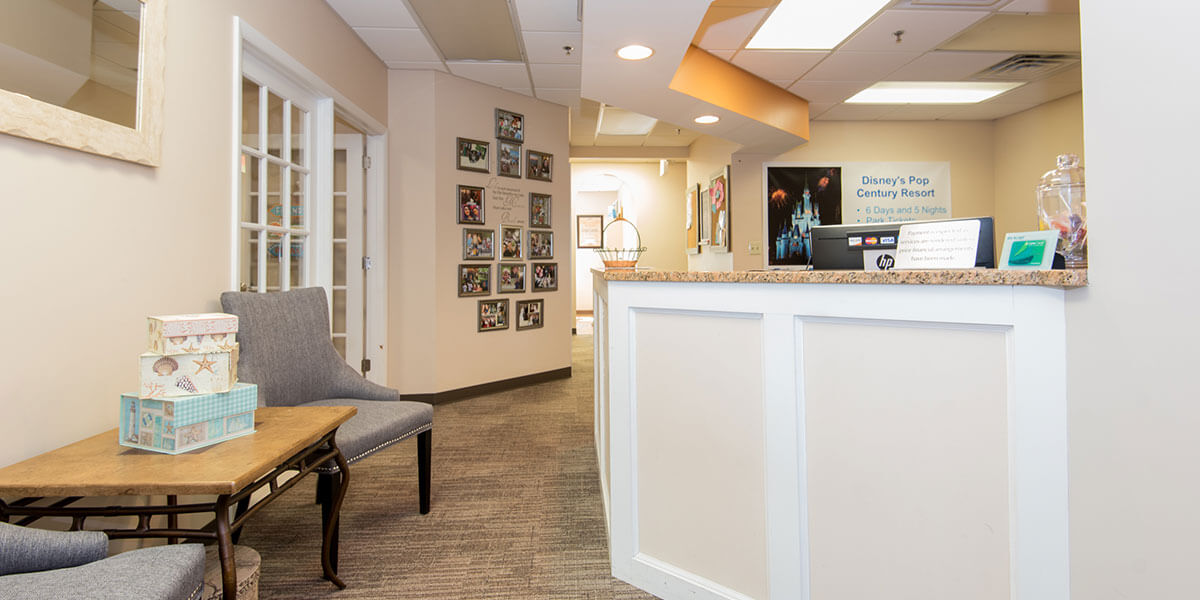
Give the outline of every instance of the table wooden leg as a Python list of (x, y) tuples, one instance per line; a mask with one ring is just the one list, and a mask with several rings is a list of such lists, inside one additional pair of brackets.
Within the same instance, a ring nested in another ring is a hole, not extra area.
[(347, 587), (337, 575), (337, 552), (340, 509), (348, 487), (349, 481), (348, 463), (331, 439), (329, 444), (336, 452), (334, 459), (339, 468), (339, 472), (327, 478), (331, 488), (323, 494), (322, 513), (324, 530), (322, 549), (322, 564), (325, 577), (341, 589)]
[(237, 581), (235, 559), (229, 519), (229, 495), (221, 495), (217, 497), (215, 515), (218, 553), (222, 571), (223, 595), (224, 600), (236, 600), (237, 592)]
[[(178, 515), (171, 512), (167, 517), (168, 528), (174, 530), (178, 529)], [(167, 506), (176, 506), (178, 502), (176, 495), (167, 495), (166, 500)], [(166, 540), (168, 544), (175, 544), (179, 542), (179, 538), (175, 537), (170, 537)]]

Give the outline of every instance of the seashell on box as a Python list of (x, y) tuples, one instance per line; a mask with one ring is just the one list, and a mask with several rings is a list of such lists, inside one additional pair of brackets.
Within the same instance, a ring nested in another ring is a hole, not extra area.
[(223, 313), (193, 314), (154, 316), (148, 317), (148, 351), (160, 354), (204, 353), (208, 352), (231, 351), (236, 345), (236, 336), (238, 321), (235, 315)]
[(232, 350), (202, 353), (186, 353), (167, 356), (151, 352), (140, 355), (139, 398), (169, 398), (189, 395), (228, 392), (237, 381), (236, 371), (238, 354), (236, 344)]

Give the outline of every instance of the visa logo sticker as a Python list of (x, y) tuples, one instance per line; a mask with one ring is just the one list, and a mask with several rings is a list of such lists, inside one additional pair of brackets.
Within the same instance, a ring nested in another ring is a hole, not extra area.
[(877, 237), (872, 236), (870, 237), (866, 237), (864, 243), (867, 245), (877, 245), (879, 242)]
[(880, 243), (885, 244), (895, 244), (896, 240), (895, 236), (885, 236), (881, 238)]
[(862, 237), (847, 237), (848, 245), (852, 247), (857, 246), (862, 246)]

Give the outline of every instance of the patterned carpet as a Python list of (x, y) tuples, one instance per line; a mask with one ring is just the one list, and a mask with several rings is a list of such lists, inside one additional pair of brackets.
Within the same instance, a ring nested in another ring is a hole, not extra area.
[(262, 554), (260, 598), (414, 599), (651, 599), (655, 597), (611, 577), (592, 432), (592, 383), (591, 336), (574, 336), (572, 378), (435, 406), (432, 462), (432, 510), (427, 516), (418, 514), (415, 439), (400, 443), (351, 466), (351, 486), (342, 513), (340, 575), (349, 587), (340, 591), (320, 577), (319, 507), (313, 503), (316, 477), (310, 477), (251, 520), (240, 541)]

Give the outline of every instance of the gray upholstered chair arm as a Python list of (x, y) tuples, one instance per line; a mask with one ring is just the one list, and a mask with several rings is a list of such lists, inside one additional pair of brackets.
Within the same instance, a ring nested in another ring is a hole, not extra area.
[(198, 600), (203, 592), (205, 569), (204, 547), (199, 544), (180, 544), (153, 547), (129, 551), (81, 566), (42, 572), (17, 574), (0, 577), (0, 600), (37, 600), (67, 598), (87, 598), (91, 600), (122, 600), (133, 598), (164, 600)]
[(78, 566), (106, 558), (108, 552), (108, 538), (103, 532), (91, 531), (64, 532), (27, 528), (0, 522), (0, 576), (18, 573), (24, 573)]
[(325, 395), (330, 398), (354, 398), (379, 401), (399, 401), (402, 397), (397, 390), (374, 383), (358, 373), (352, 367), (339, 360), (340, 368), (332, 369)]

